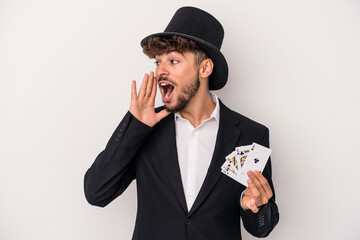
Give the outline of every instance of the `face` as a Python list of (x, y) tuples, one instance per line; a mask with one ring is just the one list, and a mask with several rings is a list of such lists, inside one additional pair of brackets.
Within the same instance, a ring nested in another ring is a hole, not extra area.
[(171, 51), (155, 57), (156, 68), (155, 72), (157, 77), (159, 86), (164, 104), (166, 109), (171, 112), (177, 112), (183, 110), (191, 99), (197, 93), (200, 83), (198, 76), (199, 71), (195, 61), (194, 54), (190, 52), (181, 53), (177, 51)]

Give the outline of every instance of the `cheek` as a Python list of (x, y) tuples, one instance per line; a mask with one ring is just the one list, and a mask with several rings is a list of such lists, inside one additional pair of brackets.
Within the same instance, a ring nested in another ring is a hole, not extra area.
[(184, 68), (180, 71), (182, 72), (178, 72), (179, 75), (178, 76), (182, 79), (186, 81), (184, 82), (188, 82), (196, 77), (197, 77), (197, 72), (195, 68), (193, 67), (186, 67), (188, 68)]

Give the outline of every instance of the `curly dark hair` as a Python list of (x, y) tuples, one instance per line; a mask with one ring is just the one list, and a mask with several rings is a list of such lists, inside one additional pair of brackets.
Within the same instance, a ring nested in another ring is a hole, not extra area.
[(189, 51), (195, 54), (195, 61), (199, 66), (202, 61), (208, 58), (205, 52), (197, 47), (195, 42), (182, 37), (173, 36), (169, 38), (161, 37), (151, 37), (146, 43), (143, 47), (143, 51), (145, 55), (146, 55), (150, 58), (155, 58), (156, 55), (160, 55), (171, 50), (175, 50), (180, 52), (184, 52)]

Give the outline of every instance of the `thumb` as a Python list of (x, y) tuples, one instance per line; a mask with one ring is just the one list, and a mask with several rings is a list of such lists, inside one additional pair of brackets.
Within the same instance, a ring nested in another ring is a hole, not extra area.
[(258, 212), (258, 208), (256, 206), (255, 201), (254, 199), (250, 199), (247, 204), (247, 206), (253, 213), (257, 213)]
[(169, 112), (164, 109), (163, 110), (156, 114), (156, 121), (158, 122), (169, 114), (171, 113)]

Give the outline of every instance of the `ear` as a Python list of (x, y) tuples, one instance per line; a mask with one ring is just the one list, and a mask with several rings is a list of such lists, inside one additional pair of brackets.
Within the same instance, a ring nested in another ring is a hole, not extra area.
[(208, 59), (203, 60), (201, 64), (200, 63), (199, 73), (199, 77), (202, 78), (208, 78), (211, 74), (213, 70), (214, 65), (211, 59), (210, 58), (206, 58)]

